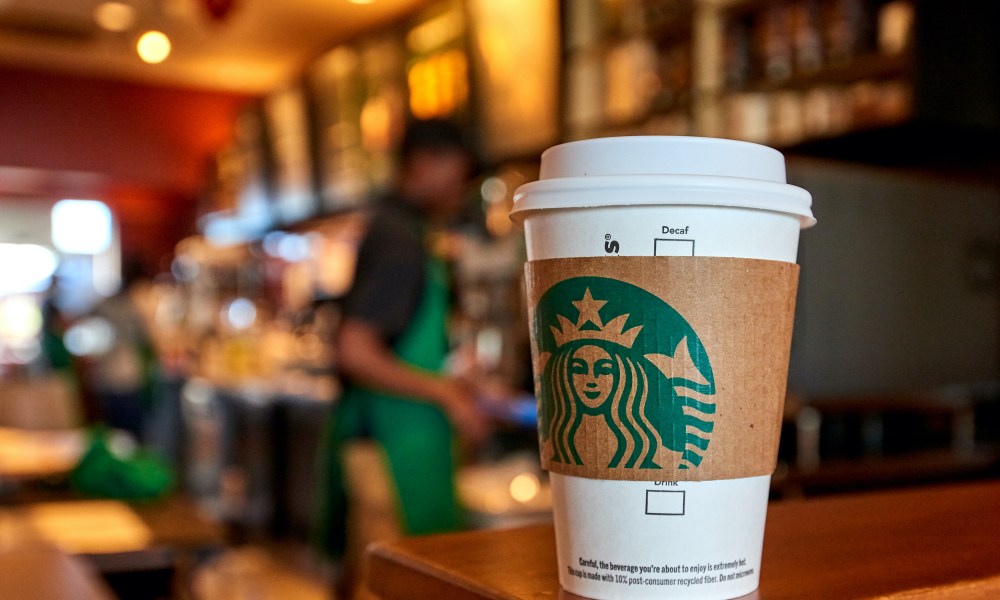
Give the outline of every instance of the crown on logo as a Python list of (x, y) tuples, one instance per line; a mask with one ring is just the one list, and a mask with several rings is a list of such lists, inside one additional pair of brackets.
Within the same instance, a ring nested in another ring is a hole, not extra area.
[[(571, 341), (587, 339), (597, 339), (610, 341), (630, 349), (643, 326), (640, 325), (624, 331), (625, 325), (630, 315), (624, 314), (617, 317), (605, 324), (599, 315), (599, 310), (608, 302), (603, 300), (594, 300), (588, 287), (582, 299), (571, 303), (579, 310), (579, 317), (577, 323), (573, 323), (567, 318), (561, 315), (557, 315), (560, 327), (550, 326), (557, 346), (561, 346)], [(595, 328), (582, 328), (588, 323), (592, 323)]]

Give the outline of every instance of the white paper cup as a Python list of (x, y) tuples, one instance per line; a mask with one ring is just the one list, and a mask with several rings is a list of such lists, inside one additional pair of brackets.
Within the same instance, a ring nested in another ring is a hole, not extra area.
[[(542, 154), (541, 179), (518, 188), (511, 217), (524, 225), (528, 262), (582, 257), (673, 256), (730, 257), (795, 263), (800, 229), (814, 225), (808, 193), (785, 183), (784, 159), (778, 151), (759, 145), (728, 140), (684, 137), (628, 137), (586, 140), (553, 147)], [(758, 587), (770, 473), (751, 477), (695, 481), (627, 481), (589, 478), (551, 472), (560, 585), (568, 591), (584, 597), (604, 599), (677, 598), (734, 598), (751, 592)], [(536, 382), (543, 376), (536, 361)]]

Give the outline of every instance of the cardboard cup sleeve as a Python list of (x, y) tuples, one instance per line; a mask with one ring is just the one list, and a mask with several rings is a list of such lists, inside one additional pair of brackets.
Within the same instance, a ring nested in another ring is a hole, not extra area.
[(793, 263), (758, 259), (695, 256), (552, 258), (528, 262), (526, 272), (542, 467), (553, 472), (592, 479), (633, 480), (707, 481), (769, 475), (774, 471), (783, 412), (799, 266)]

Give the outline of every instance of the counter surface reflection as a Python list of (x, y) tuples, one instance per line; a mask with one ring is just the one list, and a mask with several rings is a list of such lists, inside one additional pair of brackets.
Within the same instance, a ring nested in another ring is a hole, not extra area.
[[(929, 598), (974, 599), (1000, 597), (1000, 553), (996, 552), (1000, 531), (1000, 480), (771, 503), (765, 536), (761, 585), (758, 591), (745, 598), (770, 600), (804, 598), (820, 599), (867, 598), (920, 599)], [(377, 597), (387, 600), (444, 597), (458, 599), (528, 599), (575, 598), (558, 589), (554, 538), (550, 524), (518, 529), (483, 531), (410, 539), (376, 546), (369, 551), (370, 571), (368, 586)]]

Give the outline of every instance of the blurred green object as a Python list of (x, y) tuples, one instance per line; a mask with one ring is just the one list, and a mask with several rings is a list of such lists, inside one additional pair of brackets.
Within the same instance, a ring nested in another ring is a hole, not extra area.
[(173, 475), (169, 467), (163, 460), (140, 449), (129, 453), (118, 453), (112, 447), (112, 433), (107, 427), (97, 427), (90, 432), (88, 448), (70, 475), (70, 483), (76, 491), (87, 496), (125, 500), (153, 500), (165, 496), (173, 487)]

